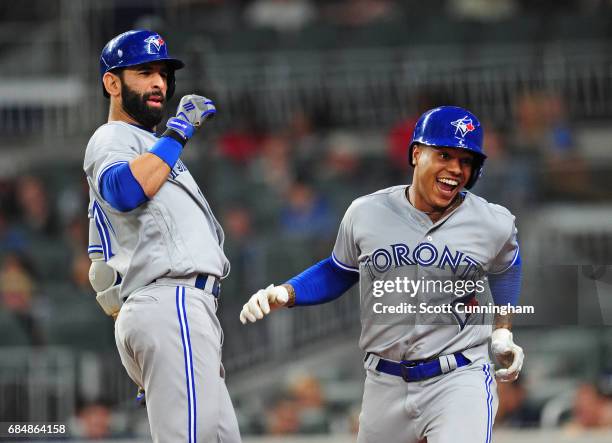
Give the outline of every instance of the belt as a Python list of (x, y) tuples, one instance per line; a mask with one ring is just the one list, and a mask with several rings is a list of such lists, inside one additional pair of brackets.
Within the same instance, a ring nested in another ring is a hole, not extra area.
[(212, 275), (202, 274), (198, 274), (195, 279), (194, 285), (193, 286), (199, 289), (203, 290), (212, 294), (216, 298), (220, 296), (221, 283), (220, 279)]
[(459, 367), (467, 366), (471, 361), (465, 357), (462, 353), (457, 353), (441, 356), (434, 360), (427, 360), (405, 361), (397, 362), (380, 359), (376, 366), (376, 370), (387, 374), (402, 377), (404, 381), (408, 382), (419, 381), (438, 376), (452, 371)]
[(194, 274), (190, 277), (163, 277), (156, 280), (159, 283), (167, 283), (181, 285), (192, 286), (196, 288), (211, 293), (217, 299), (220, 295), (221, 283), (220, 279), (215, 276), (206, 274)]

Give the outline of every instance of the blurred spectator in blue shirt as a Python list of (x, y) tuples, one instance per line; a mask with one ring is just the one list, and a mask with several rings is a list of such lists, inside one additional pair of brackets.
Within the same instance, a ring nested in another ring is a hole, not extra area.
[(281, 210), (280, 215), (280, 223), (283, 234), (290, 237), (299, 238), (326, 239), (334, 232), (335, 219), (327, 200), (316, 192), (314, 188), (305, 182), (298, 180), (290, 186), (286, 201)]

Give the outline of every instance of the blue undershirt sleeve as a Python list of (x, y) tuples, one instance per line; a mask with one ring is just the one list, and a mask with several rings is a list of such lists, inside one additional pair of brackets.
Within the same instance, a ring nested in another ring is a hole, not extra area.
[(519, 253), (514, 263), (505, 271), (499, 274), (489, 274), (488, 277), (489, 284), (495, 305), (509, 305), (516, 306), (519, 300), (521, 285), (522, 267), (520, 255)]
[(122, 212), (126, 212), (134, 209), (148, 200), (141, 186), (132, 174), (129, 163), (125, 162), (113, 166), (104, 171), (100, 181), (100, 192), (103, 198), (114, 208)]
[(353, 286), (359, 279), (359, 274), (355, 272), (345, 270), (337, 266), (330, 257), (314, 265), (295, 277), (286, 282), (292, 285), (295, 291), (295, 305), (300, 306), (313, 305), (326, 303), (336, 299)]

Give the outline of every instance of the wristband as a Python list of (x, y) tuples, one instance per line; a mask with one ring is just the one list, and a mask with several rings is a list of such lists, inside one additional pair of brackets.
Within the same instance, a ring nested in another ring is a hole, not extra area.
[(157, 156), (167, 164), (172, 169), (173, 169), (182, 151), (183, 145), (172, 136), (163, 136), (147, 151)]
[(183, 148), (186, 144), (187, 140), (177, 132), (175, 130), (168, 128), (162, 135), (161, 137), (169, 137), (175, 140), (180, 143)]

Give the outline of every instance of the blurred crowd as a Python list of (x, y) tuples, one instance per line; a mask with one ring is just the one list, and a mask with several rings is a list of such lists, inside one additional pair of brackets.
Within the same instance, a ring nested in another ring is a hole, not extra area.
[(579, 14), (598, 13), (611, 10), (610, 2), (606, 0), (565, 0), (561, 1), (547, 0), (431, 0), (424, 4), (417, 0), (335, 0), (331, 1), (319, 0), (198, 0), (188, 2), (189, 7), (196, 9), (201, 8), (209, 18), (205, 24), (216, 31), (230, 31), (240, 24), (255, 28), (266, 28), (286, 33), (299, 30), (313, 23), (318, 22), (345, 27), (355, 27), (395, 20), (426, 16), (429, 12), (447, 16), (460, 20), (469, 20), (475, 22), (494, 22), (526, 14), (549, 15), (552, 8), (556, 13)]

